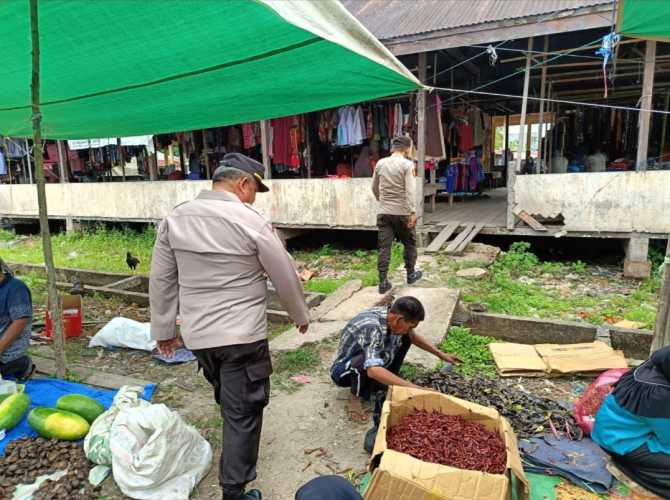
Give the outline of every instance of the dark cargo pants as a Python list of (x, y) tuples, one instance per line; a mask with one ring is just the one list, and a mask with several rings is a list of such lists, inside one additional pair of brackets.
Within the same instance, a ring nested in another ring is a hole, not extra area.
[(216, 401), (220, 405), (223, 419), (223, 443), (219, 469), (219, 479), (224, 495), (233, 496), (244, 490), (245, 485), (255, 479), (264, 407), (268, 404), (272, 366), (267, 339), (253, 343), (220, 347), (193, 351), (206, 379), (212, 384)]
[(397, 239), (404, 245), (404, 258), (405, 266), (408, 272), (414, 272), (417, 258), (417, 248), (416, 233), (414, 228), (410, 229), (407, 226), (409, 220), (409, 216), (379, 214), (377, 217), (379, 254), (378, 261), (378, 271), (381, 276), (387, 276), (391, 259), (391, 251), (394, 240)]

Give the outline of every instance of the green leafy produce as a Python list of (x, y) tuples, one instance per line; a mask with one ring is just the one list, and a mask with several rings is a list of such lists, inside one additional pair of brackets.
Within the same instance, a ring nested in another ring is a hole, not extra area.
[(105, 410), (104, 406), (97, 401), (87, 396), (79, 394), (68, 394), (59, 398), (56, 404), (56, 408), (74, 413), (81, 416), (90, 424), (94, 422), (96, 418), (102, 414)]
[(36, 407), (28, 415), (28, 422), (31, 428), (37, 432), (40, 436), (51, 439), (57, 439), (71, 441), (75, 441), (84, 438), (87, 434), (90, 428), (89, 423), (82, 417), (74, 413), (58, 409), (42, 407)]
[(0, 429), (5, 430), (9, 430), (15, 427), (21, 420), (30, 406), (30, 399), (26, 393), (20, 392), (3, 397), (0, 403)]
[(454, 354), (460, 358), (462, 363), (454, 367), (455, 371), (468, 375), (478, 373), (492, 378), (496, 374), (494, 362), (491, 354), (488, 348), (489, 344), (497, 340), (490, 337), (471, 335), (470, 329), (461, 327), (451, 327), (447, 338), (441, 343), (440, 348), (443, 352)]

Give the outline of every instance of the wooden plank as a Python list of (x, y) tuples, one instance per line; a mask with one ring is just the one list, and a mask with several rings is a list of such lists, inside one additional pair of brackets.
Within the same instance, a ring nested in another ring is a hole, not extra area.
[(450, 244), (447, 248), (446, 253), (454, 253), (459, 246), (467, 237), (473, 229), (475, 225), (473, 224), (467, 224), (464, 229)]
[(484, 226), (484, 223), (478, 223), (466, 237), (458, 246), (454, 252), (455, 253), (460, 253), (464, 251), (467, 246), (475, 237), (481, 231)]
[(548, 229), (528, 213), (524, 210), (521, 210), (515, 207), (514, 212), (515, 216), (532, 228), (534, 231), (544, 232), (548, 231)]
[(437, 253), (441, 249), (443, 245), (451, 236), (461, 223), (458, 222), (451, 222), (446, 226), (430, 244), (425, 250), (425, 253)]

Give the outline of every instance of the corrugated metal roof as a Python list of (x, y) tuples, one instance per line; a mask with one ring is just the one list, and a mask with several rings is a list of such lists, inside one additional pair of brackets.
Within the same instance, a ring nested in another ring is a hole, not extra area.
[(612, 0), (341, 0), (344, 6), (364, 24), (381, 41), (405, 36), (441, 30), (445, 30), (491, 22), (555, 13), (576, 9), (604, 5), (612, 5)]

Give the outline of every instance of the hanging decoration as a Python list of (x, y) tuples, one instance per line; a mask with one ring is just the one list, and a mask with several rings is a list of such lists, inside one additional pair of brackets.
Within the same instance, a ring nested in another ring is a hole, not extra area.
[(614, 31), (603, 37), (601, 46), (595, 54), (603, 57), (603, 71), (604, 93), (604, 98), (608, 97), (607, 65), (610, 60), (614, 61), (615, 55), (614, 50), (615, 52), (616, 44), (620, 41), (620, 36)]
[(489, 62), (490, 66), (495, 66), (496, 62), (497, 64), (498, 56), (495, 47), (491, 46), (490, 44), (486, 50), (486, 52), (489, 56)]

